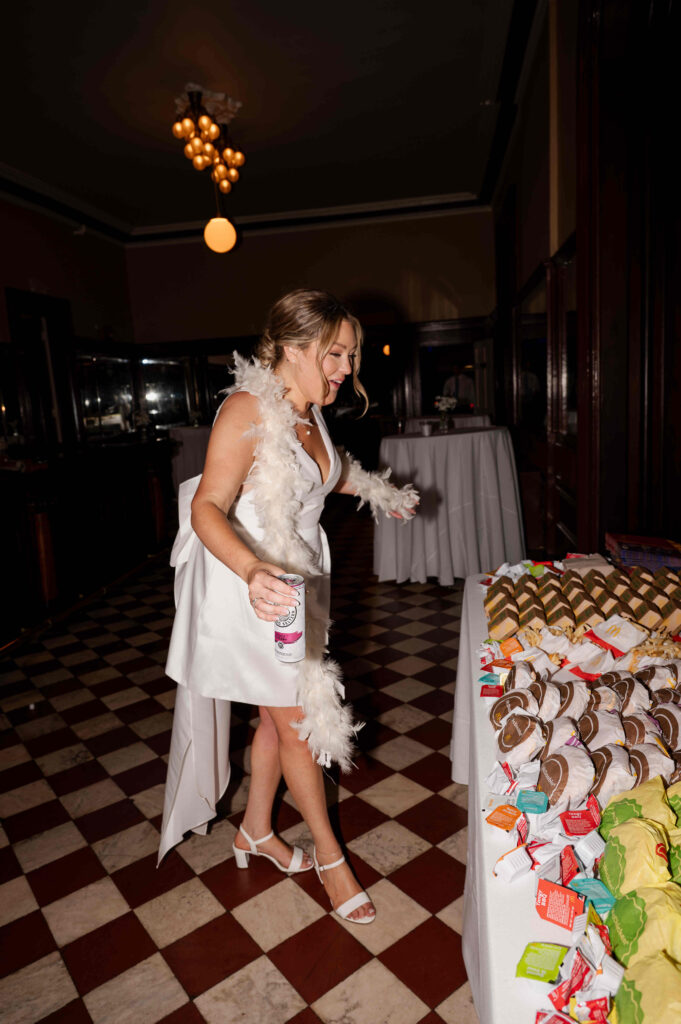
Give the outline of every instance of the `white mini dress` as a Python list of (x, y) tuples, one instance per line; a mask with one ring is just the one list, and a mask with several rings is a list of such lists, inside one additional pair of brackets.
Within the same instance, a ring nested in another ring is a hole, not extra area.
[[(191, 528), (191, 502), (200, 482), (200, 475), (181, 484), (179, 492), (180, 526), (170, 559), (175, 569), (176, 613), (165, 672), (178, 683), (171, 740), (158, 861), (190, 831), (204, 835), (230, 780), (229, 739), (231, 700), (280, 708), (297, 706), (298, 665), (278, 662), (274, 655), (274, 625), (257, 618), (250, 604), (246, 584), (206, 549)], [(300, 443), (296, 447), (301, 472), (310, 488), (299, 514), (298, 532), (318, 557), (322, 575), (306, 583), (306, 603), (315, 602), (328, 618), (330, 561), (328, 543), (319, 521), (326, 495), (334, 488), (341, 474), (341, 461), (333, 446), (319, 408), (312, 409), (330, 459), (329, 477), (323, 482), (319, 468)], [(239, 497), (230, 511), (229, 522), (247, 544), (260, 542), (262, 534), (251, 491)]]
[[(191, 503), (201, 478), (196, 476), (180, 485), (179, 496), (180, 526), (171, 557), (171, 563), (175, 568), (175, 593), (176, 611), (166, 668), (167, 676), (203, 697), (277, 707), (288, 707), (297, 705), (298, 664), (280, 663), (274, 656), (274, 624), (258, 619), (250, 604), (246, 583), (208, 551), (191, 528)], [(327, 539), (319, 521), (326, 496), (337, 484), (341, 471), (341, 463), (318, 407), (313, 406), (313, 413), (328, 453), (330, 464), (328, 477), (324, 482), (317, 464), (298, 441), (296, 448), (300, 471), (310, 486), (297, 522), (298, 533), (316, 555), (321, 575), (306, 583), (306, 603), (328, 619), (330, 558)], [(234, 503), (228, 517), (230, 524), (247, 545), (261, 544), (263, 535), (251, 491), (246, 490)]]

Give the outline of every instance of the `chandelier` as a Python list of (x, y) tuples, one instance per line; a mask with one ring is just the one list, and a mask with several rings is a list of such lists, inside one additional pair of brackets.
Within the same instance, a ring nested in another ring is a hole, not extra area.
[(175, 138), (184, 142), (184, 154), (198, 172), (210, 169), (214, 188), (218, 215), (210, 220), (204, 231), (204, 238), (208, 247), (217, 252), (228, 252), (236, 243), (236, 232), (229, 220), (221, 215), (220, 197), (229, 193), (240, 177), (240, 170), (246, 161), (242, 151), (235, 146), (230, 134), (229, 125), (243, 104), (223, 94), (211, 92), (194, 83), (188, 83), (183, 94), (176, 99), (176, 119), (172, 126), (172, 133)]

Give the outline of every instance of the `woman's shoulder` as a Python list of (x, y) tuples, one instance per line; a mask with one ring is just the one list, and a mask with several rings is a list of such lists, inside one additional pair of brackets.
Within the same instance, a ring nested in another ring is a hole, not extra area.
[(220, 407), (216, 416), (215, 425), (226, 424), (236, 427), (259, 422), (261, 418), (260, 404), (258, 398), (246, 390), (240, 389), (227, 396)]

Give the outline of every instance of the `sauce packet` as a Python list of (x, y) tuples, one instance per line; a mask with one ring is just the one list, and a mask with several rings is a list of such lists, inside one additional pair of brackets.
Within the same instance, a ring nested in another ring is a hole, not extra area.
[(555, 981), (559, 974), (560, 966), (568, 951), (568, 947), (554, 943), (544, 942), (531, 942), (526, 947), (518, 963), (516, 970), (516, 976), (547, 982)]
[(584, 898), (569, 888), (557, 884), (545, 878), (538, 878), (535, 899), (535, 906), (540, 917), (550, 922), (572, 931), (575, 925), (575, 919), (582, 914), (584, 907)]

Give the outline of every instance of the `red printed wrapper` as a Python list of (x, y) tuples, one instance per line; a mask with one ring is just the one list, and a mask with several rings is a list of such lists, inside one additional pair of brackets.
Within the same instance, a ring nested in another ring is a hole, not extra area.
[(524, 813), (522, 814), (516, 825), (518, 836), (518, 846), (526, 844), (529, 832), (529, 828), (528, 821)]
[(549, 999), (557, 1010), (561, 1010), (569, 1003), (570, 997), (588, 984), (594, 976), (594, 972), (580, 951), (576, 950), (571, 969), (570, 975), (554, 989), (549, 994)]
[(569, 882), (579, 873), (580, 869), (577, 859), (572, 846), (568, 846), (563, 849), (560, 856), (561, 870), (561, 879), (563, 886), (568, 886)]
[(481, 686), (480, 695), (482, 697), (493, 697), (497, 698), (503, 696), (504, 692), (504, 688), (502, 684), (496, 685), (485, 684)]
[(582, 836), (591, 832), (600, 825), (601, 818), (597, 802), (593, 796), (589, 796), (586, 809), (574, 811), (568, 810), (559, 815), (562, 823), (565, 834), (569, 836)]
[(537, 883), (535, 905), (538, 913), (543, 919), (572, 931), (575, 917), (583, 912), (584, 902), (584, 897), (579, 896), (575, 891), (556, 884), (541, 877)]
[(556, 1010), (552, 1011), (537, 1011), (535, 1019), (535, 1024), (575, 1024), (570, 1017)]

